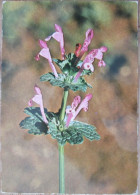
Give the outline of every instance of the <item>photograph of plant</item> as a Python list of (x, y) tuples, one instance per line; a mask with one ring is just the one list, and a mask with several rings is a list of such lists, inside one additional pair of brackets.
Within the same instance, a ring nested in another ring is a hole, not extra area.
[(137, 91), (138, 85), (137, 80), (138, 76), (137, 47), (137, 2), (105, 1), (66, 1), (11, 1), (3, 3), (3, 21), (2, 92), (2, 187), (2, 192), (31, 193), (58, 193), (81, 194), (127, 194), (134, 193), (137, 188)]
[[(64, 146), (67, 142), (71, 144), (81, 144), (83, 141), (83, 136), (84, 136), (91, 141), (100, 139), (100, 137), (96, 131), (94, 126), (74, 120), (81, 110), (88, 111), (88, 101), (92, 99), (92, 94), (87, 94), (81, 102), (81, 96), (76, 96), (72, 102), (71, 106), (67, 106), (67, 101), (69, 90), (78, 91), (80, 90), (85, 92), (88, 87), (93, 87), (86, 83), (83, 77), (85, 75), (89, 75), (93, 72), (94, 68), (92, 64), (96, 58), (99, 60), (98, 67), (105, 66), (105, 62), (103, 60), (103, 53), (107, 51), (107, 47), (103, 46), (98, 49), (94, 49), (90, 51), (83, 61), (80, 60), (86, 51), (88, 51), (88, 46), (92, 39), (94, 34), (92, 29), (88, 29), (86, 33), (86, 37), (82, 47), (81, 44), (76, 44), (76, 48), (75, 53), (69, 53), (67, 56), (65, 53), (64, 42), (64, 38), (62, 29), (59, 25), (55, 24), (55, 28), (56, 32), (44, 40), (49, 41), (52, 37), (61, 44), (60, 45), (62, 59), (55, 59), (53, 60), (59, 67), (64, 74), (58, 74), (52, 61), (51, 55), (49, 49), (47, 45), (44, 41), (40, 40), (39, 43), (42, 49), (36, 57), (37, 62), (40, 58), (42, 56), (47, 59), (52, 70), (52, 72), (45, 74), (40, 77), (40, 81), (48, 81), (54, 86), (58, 86), (64, 88), (64, 92), (61, 107), (59, 113), (47, 112), (45, 113), (43, 105), (42, 93), (39, 87), (36, 84), (34, 88), (36, 94), (28, 103), (30, 107), (25, 109), (25, 113), (31, 116), (26, 118), (20, 123), (21, 128), (25, 129), (29, 129), (29, 133), (34, 135), (47, 134), (51, 134), (52, 138), (57, 140), (59, 145), (59, 193), (65, 193), (65, 188), (64, 165)], [(40, 110), (38, 107), (32, 107), (32, 101), (36, 103), (40, 106)]]

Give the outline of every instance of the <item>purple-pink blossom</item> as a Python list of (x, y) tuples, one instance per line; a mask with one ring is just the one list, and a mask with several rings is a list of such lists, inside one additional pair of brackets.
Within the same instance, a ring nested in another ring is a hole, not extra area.
[(77, 81), (80, 76), (81, 76), (82, 72), (84, 69), (89, 70), (91, 70), (93, 73), (94, 69), (94, 68), (92, 64), (96, 58), (97, 59), (99, 60), (98, 65), (99, 67), (104, 66), (106, 65), (104, 61), (103, 60), (103, 53), (107, 51), (108, 50), (107, 47), (103, 46), (98, 49), (95, 49), (91, 50), (85, 58), (79, 71), (75, 77), (74, 81)]
[(76, 49), (75, 54), (78, 58), (77, 63), (78, 61), (79, 60), (80, 60), (82, 56), (83, 56), (86, 51), (88, 51), (88, 47), (92, 40), (94, 35), (94, 33), (92, 29), (88, 29), (86, 32), (86, 37), (82, 46), (81, 48), (81, 44), (76, 44), (77, 48)]
[(39, 40), (39, 44), (42, 49), (41, 50), (37, 55), (35, 58), (37, 61), (41, 58), (38, 56), (41, 56), (47, 59), (52, 70), (56, 78), (57, 76), (58, 78), (58, 74), (52, 61), (52, 60), (51, 56), (50, 51), (46, 43), (47, 42), (42, 41), (44, 40)]
[(61, 26), (60, 26), (57, 24), (55, 24), (55, 28), (56, 32), (55, 32), (51, 35), (46, 38), (45, 41), (49, 41), (52, 37), (57, 41), (60, 43), (60, 48), (63, 61), (65, 58), (65, 54), (64, 43), (64, 39), (63, 32)]
[(34, 97), (29, 100), (28, 105), (30, 106), (32, 106), (33, 102), (33, 101), (39, 105), (40, 107), (41, 112), (43, 119), (46, 124), (48, 124), (48, 121), (45, 114), (44, 110), (43, 101), (42, 94), (40, 89), (36, 84), (34, 88), (36, 95)]
[(85, 39), (82, 47), (79, 55), (78, 58), (81, 58), (86, 51), (88, 51), (88, 47), (92, 40), (94, 35), (94, 33), (92, 29), (88, 29), (86, 32), (86, 38)]
[(82, 109), (86, 112), (88, 109), (88, 103), (91, 98), (92, 98), (92, 94), (87, 94), (83, 100), (81, 102), (81, 98), (80, 96), (76, 96), (73, 101), (70, 107), (67, 108), (66, 111), (67, 116), (66, 127), (68, 127), (71, 121), (74, 120), (79, 113)]

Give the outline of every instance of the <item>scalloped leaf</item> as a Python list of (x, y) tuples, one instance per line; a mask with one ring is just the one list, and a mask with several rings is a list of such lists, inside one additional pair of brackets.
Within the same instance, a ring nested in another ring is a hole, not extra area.
[(63, 136), (64, 135), (62, 131), (60, 131), (56, 125), (55, 120), (48, 123), (49, 131), (49, 135), (50, 133), (52, 138), (57, 140), (59, 144), (64, 145), (65, 145), (66, 141), (66, 136), (67, 135)]
[(52, 138), (57, 140), (59, 144), (64, 145), (65, 145), (66, 142), (70, 143), (72, 145), (76, 144), (80, 144), (83, 143), (83, 138), (84, 136), (91, 141), (95, 140), (99, 140), (100, 138), (100, 137), (96, 131), (96, 127), (93, 126), (88, 124), (77, 121), (75, 121), (71, 122), (69, 127), (68, 128), (63, 130), (64, 131), (59, 130), (60, 128), (60, 126), (56, 124), (56, 120), (49, 122), (48, 126), (49, 128), (49, 129), (48, 133), (51, 134)]
[[(25, 119), (20, 122), (20, 124), (19, 124), (22, 129), (27, 129), (29, 134), (39, 135), (42, 134), (48, 134), (48, 127), (44, 121), (43, 120), (42, 113), (41, 115), (40, 107), (28, 107), (24, 109), (24, 112), (31, 117), (26, 117)], [(48, 120), (51, 120), (57, 115), (51, 112), (47, 112), (47, 109), (44, 109), (45, 114)]]
[(49, 81), (51, 85), (52, 84), (54, 86), (58, 86), (62, 88), (66, 88), (70, 89), (74, 91), (78, 91), (80, 90), (84, 92), (86, 91), (88, 87), (92, 88), (92, 86), (87, 83), (84, 78), (80, 77), (77, 81), (78, 82), (73, 82), (74, 77), (70, 76), (72, 77), (69, 77), (64, 74), (58, 74), (58, 77), (56, 78), (53, 73), (48, 73), (46, 74), (45, 74), (40, 77), (40, 81)]
[(53, 61), (57, 64), (59, 68), (63, 71), (64, 68), (69, 65), (69, 61), (67, 60), (53, 59)]
[(86, 123), (81, 122), (77, 121), (73, 121), (72, 123), (71, 121), (69, 128), (67, 129), (76, 129), (76, 131), (80, 133), (84, 136), (91, 141), (96, 140), (100, 140), (100, 136), (96, 131), (96, 127), (88, 124)]

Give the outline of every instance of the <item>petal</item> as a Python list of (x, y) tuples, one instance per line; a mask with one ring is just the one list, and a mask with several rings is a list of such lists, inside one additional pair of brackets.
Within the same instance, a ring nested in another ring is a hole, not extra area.
[(71, 108), (67, 109), (66, 110), (66, 114), (74, 113), (74, 110)]
[(40, 88), (35, 84), (34, 88), (35, 92), (39, 95), (41, 94), (42, 95)]
[(84, 41), (83, 46), (81, 50), (81, 52), (86, 52), (88, 49), (89, 44), (90, 44), (93, 37), (93, 30), (92, 29), (88, 29), (86, 33), (86, 37)]
[(103, 46), (99, 48), (101, 49), (100, 50), (103, 52), (107, 52), (108, 48), (104, 46)]
[(92, 72), (94, 71), (94, 69), (93, 65), (89, 63), (86, 63), (82, 66), (84, 66), (84, 69), (89, 70)]
[(76, 82), (81, 75), (84, 69), (84, 68), (85, 67), (81, 66), (80, 70), (79, 70), (74, 79), (74, 82)]
[(88, 101), (91, 99), (92, 99), (93, 95), (92, 94), (88, 94), (85, 96), (85, 100)]
[(66, 127), (68, 127), (70, 123), (71, 119), (72, 121), (73, 114), (71, 113), (69, 114), (68, 115), (66, 123)]
[[(88, 29), (86, 33), (86, 40), (89, 42), (91, 42), (92, 39), (94, 35), (93, 29)], [(91, 43), (89, 43), (89, 44), (90, 44)]]
[(46, 39), (45, 37), (45, 41), (49, 41), (52, 37), (52, 35), (48, 36)]
[(32, 99), (30, 99), (28, 103), (28, 104), (30, 107), (34, 104), (32, 104)]
[(39, 61), (40, 59), (39, 54), (37, 54), (35, 58), (35, 60)]
[(99, 67), (104, 66), (106, 66), (106, 63), (102, 60), (101, 59), (98, 63), (98, 65)]
[(45, 58), (52, 62), (52, 60), (49, 49), (48, 48), (44, 48), (40, 51), (39, 55), (40, 55)]
[(53, 63), (49, 61), (49, 64), (56, 78), (57, 76), (58, 78), (58, 74)]
[(55, 28), (56, 32), (55, 32), (50, 36), (45, 39), (45, 41), (49, 41), (51, 38), (52, 37), (61, 44), (60, 45), (60, 46), (62, 58), (63, 60), (65, 58), (65, 54), (64, 43), (63, 32), (61, 27), (57, 24), (55, 24)]
[(41, 48), (48, 48), (48, 47), (45, 41), (41, 40), (39, 40), (39, 44)]
[(47, 59), (52, 70), (56, 78), (57, 76), (58, 78), (58, 75), (54, 65), (52, 62), (52, 59), (50, 53), (49, 48), (43, 48), (40, 52), (39, 54), (43, 57)]
[(42, 94), (40, 89), (36, 84), (35, 87), (35, 92), (38, 94), (36, 95), (28, 102), (29, 106), (32, 106), (32, 101), (33, 101), (39, 105), (40, 107), (41, 112), (43, 119), (46, 124), (48, 123), (48, 121), (45, 114), (43, 104)]
[(58, 32), (56, 32), (52, 34), (52, 36), (56, 41), (60, 42), (64, 41), (63, 40), (62, 41), (63, 37), (62, 33)]
[(83, 45), (80, 52), (78, 56), (77, 56), (79, 59), (80, 61), (80, 59), (88, 49), (88, 47), (92, 40), (94, 34), (92, 29), (88, 29), (86, 32), (86, 37), (84, 41)]
[(66, 108), (66, 114), (72, 113), (71, 112), (71, 106), (69, 104)]
[(38, 104), (41, 105), (42, 103), (42, 95), (36, 95), (32, 98), (32, 102), (33, 101)]
[(82, 109), (84, 109), (84, 111), (87, 111), (88, 109), (88, 101), (92, 98), (92, 94), (87, 94), (77, 109), (72, 119), (73, 120), (74, 120), (76, 116), (77, 116)]
[(55, 24), (55, 30), (59, 32), (63, 32), (62, 31), (61, 25), (60, 27), (58, 24)]
[(85, 58), (84, 61), (84, 63), (91, 63), (91, 65), (94, 61), (95, 57), (97, 54), (98, 53), (98, 49), (95, 49), (91, 50)]
[(95, 58), (101, 60), (102, 60), (103, 56), (103, 54), (101, 50), (99, 49), (96, 50), (99, 52), (96, 53)]
[(80, 96), (76, 96), (73, 101), (71, 106), (73, 110), (74, 109), (75, 110), (77, 106), (78, 106), (81, 101), (81, 97)]

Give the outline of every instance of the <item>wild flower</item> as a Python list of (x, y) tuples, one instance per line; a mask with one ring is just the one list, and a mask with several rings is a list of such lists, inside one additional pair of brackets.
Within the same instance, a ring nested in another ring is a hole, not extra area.
[(37, 95), (33, 96), (34, 97), (30, 99), (28, 103), (29, 106), (31, 107), (33, 104), (33, 102), (37, 103), (40, 107), (41, 112), (43, 119), (46, 124), (48, 124), (48, 121), (45, 115), (43, 103), (42, 94), (40, 89), (36, 84), (34, 88), (36, 94)]
[(73, 121), (82, 109), (86, 112), (88, 109), (88, 101), (92, 98), (92, 94), (87, 94), (83, 100), (81, 102), (81, 98), (80, 96), (76, 96), (73, 101), (70, 107), (67, 107), (66, 112), (67, 116), (66, 127), (68, 127), (71, 121)]
[(58, 78), (58, 75), (54, 65), (52, 61), (52, 60), (51, 56), (50, 51), (46, 43), (47, 42), (42, 41), (44, 40), (39, 40), (39, 44), (42, 49), (41, 50), (37, 55), (35, 58), (37, 61), (40, 60), (40, 56), (41, 56), (47, 59), (52, 70), (56, 78), (57, 76)]
[(94, 70), (94, 68), (92, 64), (96, 58), (97, 59), (99, 60), (98, 65), (99, 67), (107, 65), (106, 64), (103, 60), (103, 53), (104, 53), (108, 50), (107, 47), (103, 46), (98, 49), (95, 49), (91, 50), (85, 58), (82, 64), (81, 63), (81, 67), (79, 71), (75, 77), (74, 81), (77, 81), (79, 77), (80, 77), (84, 69), (89, 70), (91, 70), (92, 73)]
[(57, 24), (55, 24), (55, 28), (56, 32), (55, 32), (51, 35), (46, 38), (45, 41), (49, 41), (52, 37), (57, 41), (60, 43), (60, 48), (63, 61), (65, 59), (65, 55), (64, 42), (63, 32), (61, 27)]

